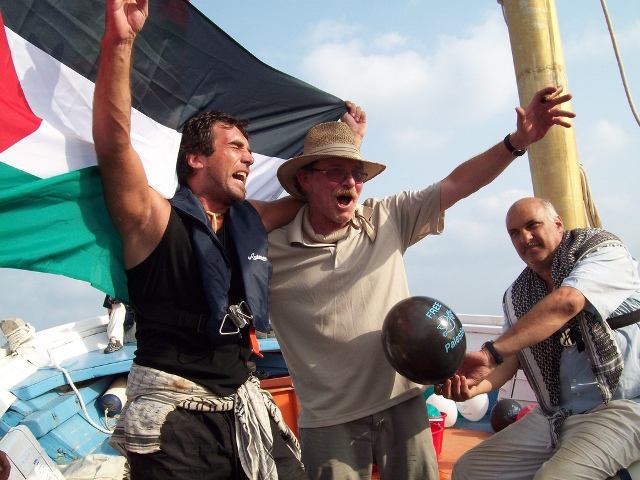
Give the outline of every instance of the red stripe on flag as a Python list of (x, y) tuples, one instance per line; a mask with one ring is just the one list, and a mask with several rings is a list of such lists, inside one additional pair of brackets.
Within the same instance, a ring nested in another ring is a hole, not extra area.
[(29, 105), (17, 75), (6, 35), (2, 16), (0, 13), (0, 78), (2, 78), (2, 88), (0, 88), (0, 131), (0, 152), (4, 151), (38, 129), (42, 120), (33, 113)]

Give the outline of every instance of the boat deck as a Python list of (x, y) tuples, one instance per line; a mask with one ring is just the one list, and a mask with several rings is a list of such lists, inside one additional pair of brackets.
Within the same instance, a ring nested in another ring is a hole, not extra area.
[(482, 430), (471, 430), (454, 427), (445, 428), (442, 450), (438, 460), (438, 466), (441, 480), (449, 480), (451, 477), (451, 473), (454, 463), (462, 454), (493, 434)]

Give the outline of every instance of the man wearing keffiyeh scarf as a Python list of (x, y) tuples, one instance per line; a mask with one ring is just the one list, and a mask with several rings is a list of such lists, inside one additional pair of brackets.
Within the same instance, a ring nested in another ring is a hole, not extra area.
[(605, 230), (594, 228), (565, 231), (562, 220), (550, 203), (539, 198), (524, 198), (515, 203), (507, 213), (507, 229), (515, 249), (527, 266), (506, 292), (503, 301), (506, 322), (504, 335), (490, 345), (485, 344), (481, 351), (468, 353), (458, 373), (435, 391), (459, 401), (499, 388), (522, 367), (538, 401), (538, 407), (525, 417), (468, 452), (456, 463), (452, 478), (514, 479), (609, 478), (640, 459), (638, 440), (640, 436), (640, 382), (638, 378), (640, 359), (640, 336), (635, 312), (640, 310), (640, 282), (636, 262), (619, 239)]

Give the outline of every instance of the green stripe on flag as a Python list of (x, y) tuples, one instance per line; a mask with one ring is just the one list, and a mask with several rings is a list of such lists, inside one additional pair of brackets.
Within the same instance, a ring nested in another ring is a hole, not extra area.
[[(25, 173), (22, 178), (28, 182), (0, 190), (0, 243), (0, 267), (16, 268), (63, 275), (90, 283), (99, 290), (124, 300), (128, 299), (126, 278), (123, 267), (121, 241), (110, 219), (104, 202), (102, 186), (98, 170), (95, 166), (51, 178), (34, 180), (33, 176)], [(4, 173), (11, 167), (2, 164), (0, 171), (3, 187), (5, 183)], [(13, 171), (13, 180), (19, 179), (20, 175)]]
[(0, 192), (5, 189), (35, 181), (41, 178), (6, 164), (0, 161)]

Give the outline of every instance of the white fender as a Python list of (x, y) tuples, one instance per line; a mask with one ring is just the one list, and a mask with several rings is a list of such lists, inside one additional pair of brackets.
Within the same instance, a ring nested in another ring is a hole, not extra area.
[(106, 410), (109, 417), (114, 417), (120, 413), (126, 402), (126, 390), (127, 376), (117, 377), (101, 397), (100, 402), (103, 411)]

